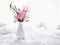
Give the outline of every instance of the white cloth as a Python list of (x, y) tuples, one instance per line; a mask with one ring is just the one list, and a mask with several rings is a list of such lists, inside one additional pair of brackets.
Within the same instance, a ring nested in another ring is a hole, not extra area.
[(38, 30), (35, 29), (34, 30), (28, 31), (25, 32), (25, 39), (23, 40), (16, 39), (16, 34), (12, 34), (4, 35), (0, 36), (0, 45), (60, 45), (60, 31), (58, 30), (51, 30), (53, 29), (47, 30), (42, 30), (38, 29), (40, 30), (36, 29)]

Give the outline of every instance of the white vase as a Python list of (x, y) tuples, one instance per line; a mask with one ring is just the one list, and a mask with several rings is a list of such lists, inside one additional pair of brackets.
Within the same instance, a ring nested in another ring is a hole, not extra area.
[(24, 22), (19, 22), (19, 24), (16, 36), (17, 36), (18, 39), (24, 39), (25, 38), (24, 34), (23, 23)]

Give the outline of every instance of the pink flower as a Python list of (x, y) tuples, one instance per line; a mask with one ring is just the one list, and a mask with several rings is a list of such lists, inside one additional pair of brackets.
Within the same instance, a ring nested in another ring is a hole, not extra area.
[(17, 12), (17, 16), (16, 14), (15, 19), (22, 19), (24, 16), (24, 14), (22, 10), (18, 9)]
[(17, 15), (13, 18), (17, 19), (20, 19), (21, 20), (27, 16), (28, 8), (28, 6), (25, 6), (23, 9), (23, 10), (18, 9), (17, 11)]

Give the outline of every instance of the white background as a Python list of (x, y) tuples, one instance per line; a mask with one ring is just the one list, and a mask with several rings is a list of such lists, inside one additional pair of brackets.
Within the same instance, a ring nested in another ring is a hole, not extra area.
[(2, 23), (6, 23), (4, 24), (8, 25), (8, 27), (12, 29), (12, 28), (16, 28), (17, 27), (17, 23), (14, 23), (14, 15), (12, 11), (10, 10), (9, 6), (10, 2), (14, 2), (18, 9), (19, 8), (23, 7), (23, 5), (29, 5), (30, 7), (30, 21), (28, 25), (34, 26), (33, 27), (38, 25), (38, 24), (42, 22), (43, 23), (49, 28), (53, 28), (53, 29), (57, 27), (59, 24), (60, 26), (60, 0), (1, 0), (0, 3), (0, 22)]

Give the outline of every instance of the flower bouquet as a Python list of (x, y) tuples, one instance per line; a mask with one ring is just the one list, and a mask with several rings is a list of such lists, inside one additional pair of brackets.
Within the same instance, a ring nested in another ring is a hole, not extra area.
[(15, 14), (14, 19), (15, 19), (14, 22), (18, 21), (19, 23), (18, 31), (17, 31), (16, 35), (18, 39), (24, 39), (25, 38), (24, 33), (23, 26), (23, 22), (28, 22), (29, 20), (28, 21), (29, 15), (27, 15), (27, 14), (29, 10), (28, 11), (28, 6), (24, 6), (23, 9), (23, 10), (19, 8), (17, 8), (11, 1), (10, 7), (11, 11)]
[(11, 2), (10, 7), (10, 8), (15, 15), (15, 17), (14, 15), (15, 21), (24, 22), (28, 22), (29, 20), (28, 21), (29, 15), (26, 14), (29, 12), (28, 7), (29, 6), (25, 6), (24, 5), (23, 10), (18, 8), (18, 10), (15, 5)]

